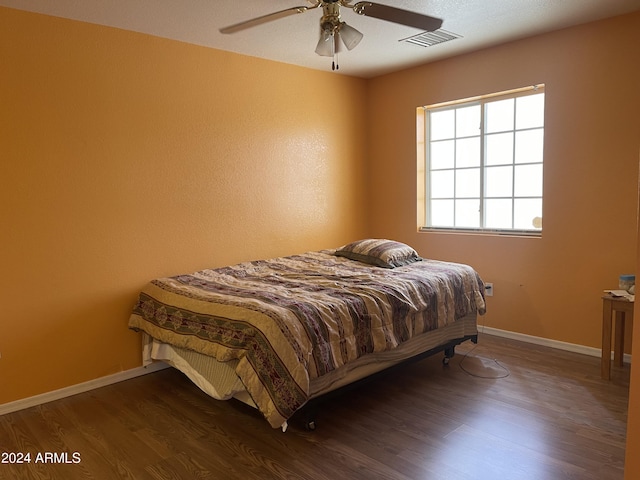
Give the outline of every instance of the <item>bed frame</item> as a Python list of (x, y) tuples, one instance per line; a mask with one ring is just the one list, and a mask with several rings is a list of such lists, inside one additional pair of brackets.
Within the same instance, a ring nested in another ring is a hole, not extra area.
[(379, 372), (368, 376), (311, 399), (299, 410), (294, 415), (291, 419), (292, 422), (301, 422), (306, 430), (313, 431), (317, 428), (317, 422), (316, 417), (325, 402), (358, 388), (363, 385), (381, 378), (390, 374), (410, 364), (412, 364), (444, 351), (444, 355), (442, 362), (444, 366), (448, 366), (450, 361), (455, 355), (455, 347), (469, 340), (476, 345), (478, 341), (478, 335), (474, 334), (455, 339), (407, 359), (400, 362)]

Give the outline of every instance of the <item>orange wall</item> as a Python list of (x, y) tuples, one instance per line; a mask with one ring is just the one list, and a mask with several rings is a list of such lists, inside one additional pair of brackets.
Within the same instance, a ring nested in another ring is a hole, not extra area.
[(338, 246), (364, 235), (362, 177), (365, 139), (360, 127), (365, 121), (365, 81), (237, 55), (125, 31), (0, 8), (0, 157), (2, 186), (0, 190), (1, 248), (0, 404), (140, 366), (139, 336), (126, 328), (128, 316), (140, 286), (152, 278), (248, 260)]
[[(640, 12), (510, 43), (373, 79), (369, 84), (370, 122), (370, 232), (373, 236), (390, 237), (411, 243), (423, 256), (473, 264), (485, 280), (494, 283), (495, 296), (488, 298), (488, 314), (481, 320), (489, 327), (598, 348), (601, 340), (601, 294), (605, 288), (617, 288), (619, 274), (635, 272), (638, 171), (638, 151), (640, 144), (640, 66), (637, 47), (640, 43)], [(541, 239), (417, 232), (416, 211), (416, 107), (540, 83), (546, 84), (545, 174), (544, 183), (544, 230)]]

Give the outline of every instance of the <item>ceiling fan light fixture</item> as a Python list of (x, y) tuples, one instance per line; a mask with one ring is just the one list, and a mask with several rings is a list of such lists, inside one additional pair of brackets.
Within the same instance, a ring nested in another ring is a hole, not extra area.
[(341, 23), (341, 24), (338, 30), (342, 41), (348, 50), (351, 50), (357, 46), (363, 38), (363, 34), (353, 27), (345, 23)]
[(330, 57), (334, 56), (336, 49), (336, 38), (334, 37), (334, 33), (330, 30), (322, 29), (320, 33), (320, 37), (315, 50), (315, 53), (321, 56), (325, 56)]

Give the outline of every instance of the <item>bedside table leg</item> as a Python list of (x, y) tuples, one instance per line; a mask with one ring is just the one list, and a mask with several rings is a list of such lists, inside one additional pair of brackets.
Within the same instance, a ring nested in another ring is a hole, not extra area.
[(610, 380), (611, 360), (611, 341), (612, 319), (612, 303), (608, 300), (604, 300), (603, 305), (602, 336), (601, 372), (601, 377), (606, 380)]
[(616, 366), (623, 367), (624, 342), (625, 314), (626, 312), (616, 311), (615, 314), (615, 323), (614, 358), (614, 363)]

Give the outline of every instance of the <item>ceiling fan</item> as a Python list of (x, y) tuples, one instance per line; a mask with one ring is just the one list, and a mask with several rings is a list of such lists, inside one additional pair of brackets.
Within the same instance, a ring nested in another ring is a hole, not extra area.
[(294, 7), (272, 13), (219, 29), (222, 34), (230, 34), (275, 20), (321, 7), (324, 11), (320, 21), (320, 37), (315, 52), (322, 56), (330, 56), (334, 58), (332, 66), (334, 70), (338, 68), (336, 55), (342, 42), (347, 49), (351, 50), (357, 46), (363, 38), (363, 34), (354, 28), (341, 21), (340, 12), (340, 7), (350, 8), (357, 14), (384, 20), (395, 23), (413, 27), (426, 31), (434, 31), (441, 27), (443, 21), (441, 19), (394, 7), (363, 1), (351, 4), (351, 0), (308, 0), (311, 5)]

